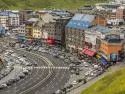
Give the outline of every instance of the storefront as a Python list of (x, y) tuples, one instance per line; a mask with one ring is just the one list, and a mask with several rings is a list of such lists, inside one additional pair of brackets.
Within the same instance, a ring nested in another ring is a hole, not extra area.
[(47, 44), (52, 45), (56, 45), (56, 43), (55, 39), (51, 38), (48, 38), (46, 41)]
[(85, 47), (82, 51), (82, 53), (83, 53), (88, 56), (93, 57), (94, 56), (96, 52), (86, 48)]
[(24, 36), (18, 36), (18, 41), (21, 42), (25, 42), (26, 41), (26, 37)]
[(105, 66), (106, 65), (108, 64), (108, 61), (105, 55), (104, 55), (100, 52), (99, 51), (96, 55), (96, 57), (100, 62), (101, 64)]
[(115, 53), (111, 53), (110, 56), (110, 61), (113, 62), (117, 62), (118, 60), (118, 54)]

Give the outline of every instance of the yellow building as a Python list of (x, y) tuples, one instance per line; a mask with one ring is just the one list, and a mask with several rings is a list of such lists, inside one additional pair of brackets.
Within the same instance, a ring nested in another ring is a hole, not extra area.
[(34, 27), (33, 29), (32, 36), (33, 34), (33, 38), (38, 39), (40, 39), (42, 34), (41, 33), (41, 28), (39, 27)]
[(32, 35), (34, 39), (41, 39), (42, 37), (43, 30), (44, 22), (43, 20), (39, 20), (34, 26), (33, 28)]

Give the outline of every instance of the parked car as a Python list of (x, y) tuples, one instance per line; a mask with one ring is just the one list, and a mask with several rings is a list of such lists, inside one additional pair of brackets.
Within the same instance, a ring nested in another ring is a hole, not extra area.
[(72, 85), (74, 85), (78, 84), (78, 80), (77, 82), (76, 80), (72, 82)]
[(6, 85), (8, 84), (4, 83), (0, 85), (0, 89), (6, 88), (8, 86)]
[(58, 90), (54, 93), (57, 94), (62, 94), (61, 91), (62, 90)]
[(23, 73), (26, 75), (30, 72), (26, 69), (23, 69)]
[(69, 85), (65, 88), (69, 89), (73, 87), (73, 85), (71, 84)]
[(18, 76), (21, 78), (24, 78), (25, 76), (25, 74), (24, 73), (20, 73)]

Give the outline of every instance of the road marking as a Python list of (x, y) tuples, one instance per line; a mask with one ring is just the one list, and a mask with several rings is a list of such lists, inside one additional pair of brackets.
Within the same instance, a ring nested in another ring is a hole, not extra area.
[(42, 66), (44, 67), (40, 66), (41, 67), (28, 66), (24, 67), (20, 66), (14, 66), (23, 70), (28, 69), (56, 69), (69, 70), (69, 67), (52, 67)]
[(30, 52), (22, 50), (23, 49), (15, 49), (18, 50), (31, 54), (43, 59), (47, 64), (49, 66), (54, 66), (52, 62), (47, 58), (41, 55)]
[[(52, 75), (52, 71), (50, 70), (49, 69), (49, 74), (41, 81), (35, 85), (25, 90), (18, 94), (23, 94), (32, 90), (40, 85), (42, 85), (40, 84), (44, 82)], [(23, 50), (17, 49), (18, 50), (31, 54), (36, 56), (43, 60), (46, 64), (47, 63), (48, 66), (54, 66), (51, 61), (50, 61), (46, 58), (40, 55), (34, 53), (28, 52)], [(17, 90), (16, 92), (18, 92)]]

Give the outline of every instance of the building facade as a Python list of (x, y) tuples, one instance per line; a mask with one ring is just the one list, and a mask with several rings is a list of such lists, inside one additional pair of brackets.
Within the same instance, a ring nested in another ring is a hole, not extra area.
[(18, 40), (21, 42), (25, 42), (26, 40), (26, 34), (25, 30), (26, 32), (25, 28), (25, 24), (19, 26), (18, 36)]
[(105, 56), (108, 61), (117, 62), (119, 59), (119, 52), (122, 52), (123, 50), (123, 41), (121, 40), (119, 35), (118, 35), (110, 34), (112, 35), (107, 35), (105, 39), (103, 40), (102, 40), (100, 48), (100, 50), (103, 54), (103, 56)]
[(42, 38), (43, 37), (47, 44), (50, 44), (57, 45), (55, 44), (60, 45), (64, 45), (65, 39), (65, 26), (68, 22), (70, 20), (71, 16), (68, 15), (66, 11), (66, 13), (64, 12), (65, 13), (61, 12), (54, 12), (52, 13), (46, 13), (46, 14), (42, 16), (42, 20), (45, 22), (44, 27), (43, 34)]
[(94, 25), (106, 26), (107, 24), (106, 18), (100, 15), (101, 16), (97, 15), (94, 22)]
[(82, 50), (84, 47), (85, 38), (85, 34), (84, 33), (85, 29), (87, 29), (92, 26), (95, 18), (95, 15), (81, 14), (75, 14), (73, 17), (66, 26), (65, 35), (66, 35), (65, 37), (65, 41), (66, 49), (72, 52), (75, 52), (73, 51), (77, 52), (82, 51)]
[(12, 29), (13, 28), (19, 26), (19, 14), (18, 13), (14, 13), (10, 11), (1, 11), (0, 14), (0, 24), (4, 25), (2, 26), (5, 27), (6, 30)]

